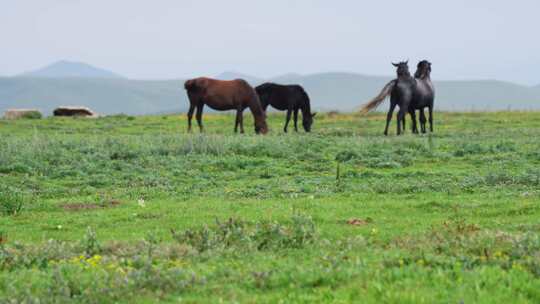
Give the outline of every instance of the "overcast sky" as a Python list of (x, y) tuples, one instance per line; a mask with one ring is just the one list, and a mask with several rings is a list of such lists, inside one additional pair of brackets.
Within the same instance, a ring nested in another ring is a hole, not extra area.
[(12, 75), (41, 67), (58, 60), (82, 61), (132, 78), (145, 79), (181, 78), (198, 75), (215, 75), (225, 71), (235, 71), (266, 77), (292, 72), (301, 74), (335, 71), (341, 71), (380, 75), (391, 75), (395, 72), (389, 62), (409, 58), (413, 62), (426, 58), (433, 62), (433, 77), (437, 79), (500, 79), (526, 84), (540, 84), (540, 0), (408, 0), (384, 1), (274, 0), (270, 1), (246, 0), (0, 0), (0, 75)]

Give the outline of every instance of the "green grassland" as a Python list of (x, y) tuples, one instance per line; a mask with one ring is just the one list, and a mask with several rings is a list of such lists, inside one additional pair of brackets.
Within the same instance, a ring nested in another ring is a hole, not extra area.
[(234, 115), (207, 114), (204, 118), (206, 133), (187, 134), (185, 116), (116, 116), (93, 119), (0, 120), (0, 303), (69, 302), (100, 303), (116, 302), (251, 303), (351, 303), (539, 303), (540, 295), (540, 112), (500, 112), (496, 113), (435, 113), (435, 134), (398, 136), (382, 136), (385, 115), (318, 115), (312, 133), (281, 133), (284, 117), (280, 114), (270, 114), (270, 135), (253, 136), (252, 120), (246, 112), (246, 135), (233, 134)]

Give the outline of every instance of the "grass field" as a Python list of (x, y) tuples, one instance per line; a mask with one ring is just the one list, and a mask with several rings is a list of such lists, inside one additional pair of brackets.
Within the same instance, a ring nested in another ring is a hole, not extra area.
[(540, 295), (540, 112), (502, 112), (498, 113), (436, 113), (434, 135), (396, 137), (393, 123), (391, 136), (383, 137), (384, 114), (361, 117), (350, 115), (317, 116), (313, 133), (282, 134), (283, 115), (271, 114), (269, 136), (254, 136), (251, 117), (245, 123), (248, 135), (232, 134), (234, 115), (205, 115), (206, 134), (186, 134), (185, 116), (109, 117), (94, 119), (56, 119), (0, 121), (0, 303), (100, 302), (267, 303), (357, 302), (366, 303), (539, 303)]

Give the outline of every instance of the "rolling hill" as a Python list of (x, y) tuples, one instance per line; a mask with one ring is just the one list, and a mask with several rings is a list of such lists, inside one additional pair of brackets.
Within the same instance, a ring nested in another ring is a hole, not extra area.
[(118, 79), (70, 78), (57, 79), (53, 78), (0, 78), (0, 111), (4, 112), (7, 108), (38, 108), (46, 115), (50, 115), (53, 109), (62, 105), (84, 105), (101, 114), (113, 114), (117, 113), (136, 114), (144, 114), (168, 111), (176, 111), (181, 110), (187, 101), (180, 81), (145, 81)]
[(227, 71), (215, 76), (216, 79), (225, 80), (243, 79), (252, 84), (257, 84), (261, 83), (265, 81), (265, 79), (245, 74), (232, 71)]
[(40, 69), (22, 74), (21, 77), (32, 77), (55, 78), (66, 78), (70, 77), (85, 78), (123, 78), (123, 77), (113, 72), (92, 66), (85, 63), (62, 60), (49, 65)]
[[(187, 111), (188, 102), (183, 86), (183, 80), (167, 80), (151, 81), (104, 77), (8, 77), (0, 78), (0, 113), (9, 108), (39, 108), (46, 116), (50, 114), (55, 107), (62, 105), (82, 105), (87, 106), (101, 114), (123, 113), (133, 115)], [(493, 80), (482, 80), (480, 81), (442, 81), (434, 82), (437, 90), (436, 110), (454, 111), (535, 110), (540, 110), (540, 87), (529, 87)], [(313, 107), (318, 110), (352, 111), (378, 93), (390, 78), (347, 73), (324, 73), (310, 75), (289, 74), (266, 80), (282, 83), (297, 83), (303, 85), (311, 97)], [(245, 78), (255, 86), (265, 81), (259, 78), (228, 71), (216, 77), (223, 79), (230, 79), (240, 77)], [(386, 110), (388, 104), (383, 104), (379, 110)]]

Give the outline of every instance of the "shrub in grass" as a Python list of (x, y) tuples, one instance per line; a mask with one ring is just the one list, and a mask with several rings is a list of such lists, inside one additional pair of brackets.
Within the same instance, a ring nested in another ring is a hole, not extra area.
[(336, 161), (341, 163), (350, 161), (351, 160), (358, 159), (359, 157), (359, 156), (355, 151), (349, 150), (343, 150), (345, 151), (341, 151), (336, 155), (335, 159)]
[(488, 152), (488, 148), (478, 143), (464, 143), (454, 151), (454, 156), (461, 157), (468, 155), (483, 154), (487, 153)]
[(42, 118), (42, 114), (38, 111), (29, 111), (22, 114), (21, 118), (26, 119), (40, 119)]
[(294, 215), (289, 224), (283, 224), (276, 222), (260, 222), (252, 223), (232, 218), (224, 222), (217, 221), (215, 226), (204, 226), (198, 229), (189, 229), (182, 232), (172, 231), (173, 237), (177, 242), (188, 245), (200, 252), (211, 250), (221, 250), (229, 248), (251, 248), (256, 250), (301, 248), (307, 245), (314, 243), (318, 237), (317, 228), (311, 217), (302, 215)]
[(21, 212), (25, 201), (24, 195), (19, 190), (8, 187), (0, 187), (0, 213), (4, 215), (15, 215)]
[(97, 238), (96, 232), (90, 227), (88, 227), (86, 233), (84, 237), (81, 241), (81, 246), (84, 250), (85, 256), (89, 257), (93, 256), (101, 252), (101, 246)]
[(531, 169), (527, 171), (518, 176), (516, 179), (521, 185), (530, 186), (536, 186), (540, 185), (540, 170), (538, 169)]
[(490, 151), (493, 153), (497, 153), (512, 152), (516, 151), (516, 145), (512, 142), (500, 142), (490, 147)]

